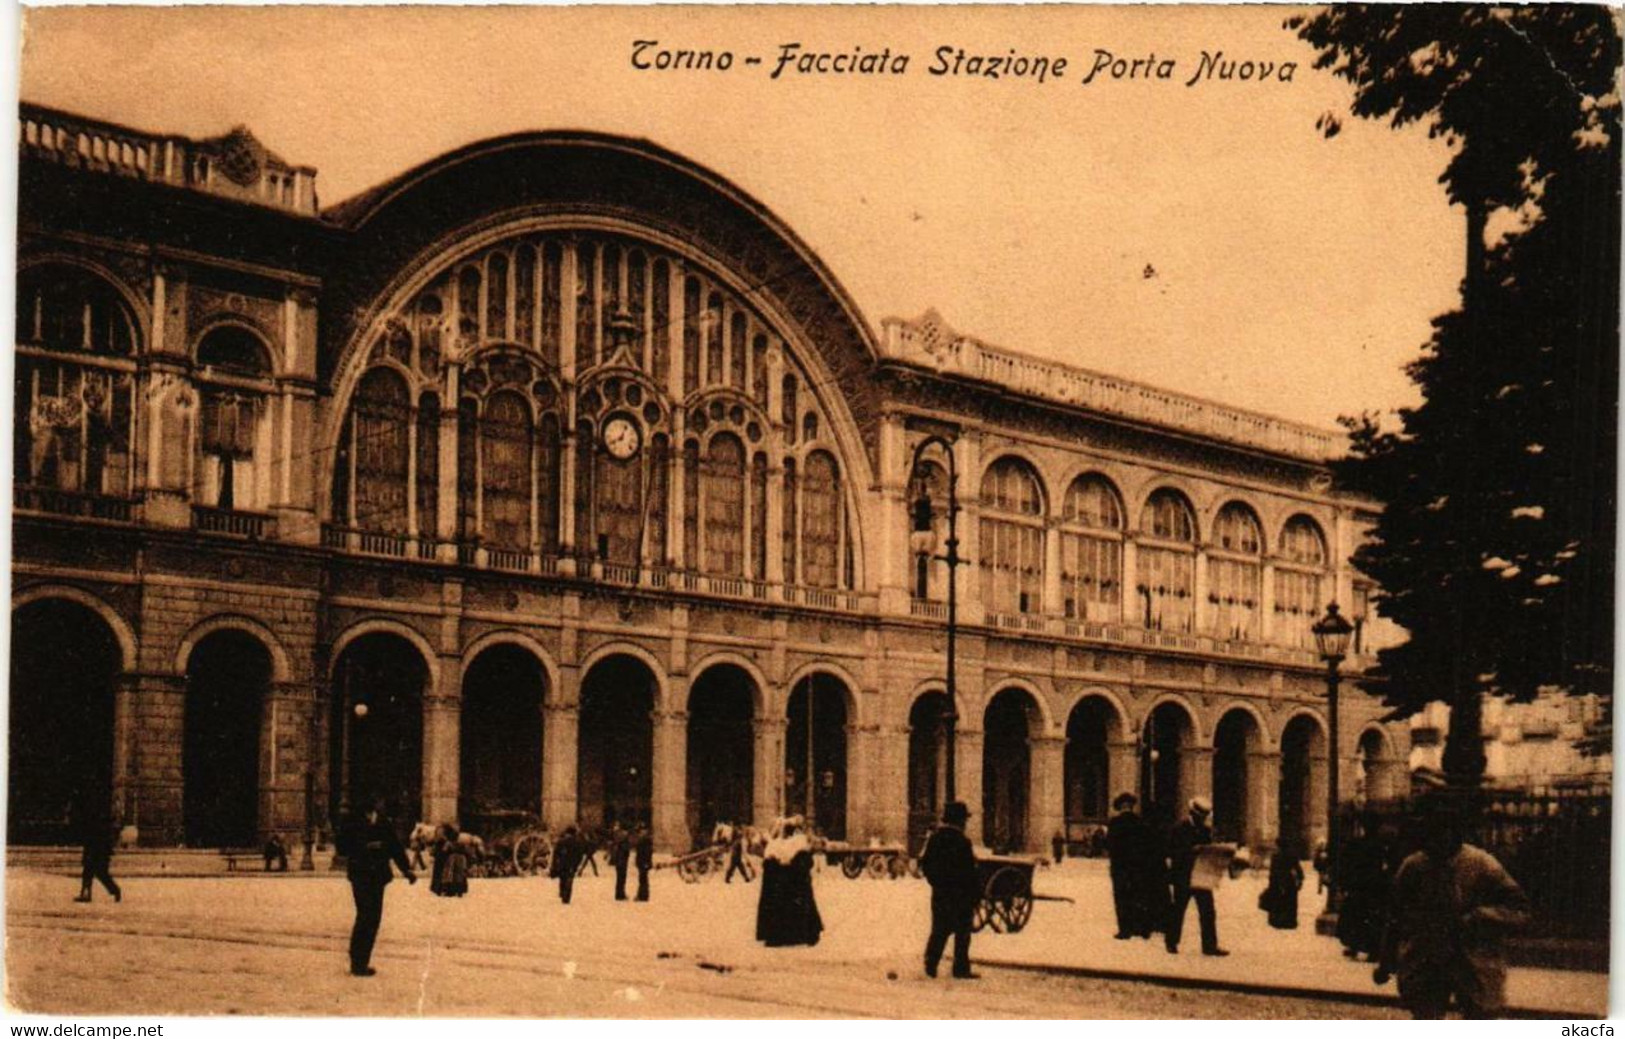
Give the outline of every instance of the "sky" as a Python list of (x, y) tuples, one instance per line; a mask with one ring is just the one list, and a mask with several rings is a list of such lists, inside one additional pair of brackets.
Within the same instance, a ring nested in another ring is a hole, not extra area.
[[(1437, 181), (1449, 153), (1418, 126), (1401, 129), (1349, 117), (1350, 86), (1312, 67), (1314, 52), (1281, 25), (1293, 7), (769, 7), (589, 8), (47, 8), (25, 12), (21, 98), (163, 133), (211, 137), (243, 123), (285, 160), (315, 166), (324, 206), (474, 140), (525, 130), (569, 127), (650, 139), (711, 169), (764, 203), (803, 238), (847, 289), (871, 326), (935, 308), (955, 331), (1017, 350), (1328, 428), (1342, 415), (1416, 403), (1402, 368), (1428, 339), (1430, 319), (1456, 304), (1465, 224)], [(929, 74), (942, 46), (979, 54), (1066, 59), (1065, 71), (1046, 79)], [(909, 55), (903, 75), (773, 72), (785, 43), (810, 53)], [(632, 65), (636, 40), (660, 41), (642, 51), (701, 49), (734, 56), (729, 70), (639, 70)], [(1192, 79), (1206, 54), (1256, 62), (1252, 80)], [(1342, 133), (1327, 141), (1314, 127), (1328, 110), (1344, 117)], [(1161, 79), (1127, 63), (1149, 57), (1175, 63)], [(1121, 79), (1107, 66), (1084, 82), (1103, 54), (1124, 61)]]

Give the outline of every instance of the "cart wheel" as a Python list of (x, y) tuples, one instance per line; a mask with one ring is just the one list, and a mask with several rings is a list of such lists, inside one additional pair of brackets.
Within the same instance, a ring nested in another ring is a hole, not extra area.
[(888, 871), (891, 879), (900, 879), (909, 872), (910, 864), (907, 858), (901, 855), (893, 855), (888, 860)]
[(844, 876), (850, 879), (856, 879), (861, 876), (864, 868), (864, 861), (860, 856), (849, 853), (841, 859), (841, 870)]
[(888, 874), (887, 856), (879, 852), (868, 855), (866, 863), (866, 871), (870, 877), (877, 880), (886, 878)]
[(513, 868), (518, 875), (527, 876), (545, 872), (550, 864), (552, 849), (551, 843), (545, 835), (533, 833), (523, 835), (515, 842), (511, 858)]
[(700, 882), (701, 876), (694, 861), (686, 859), (679, 859), (676, 866), (679, 877), (686, 883), (692, 884)]
[(989, 904), (985, 898), (977, 901), (973, 911), (972, 920), (972, 932), (979, 932), (988, 926), (990, 921)]
[(987, 907), (988, 922), (996, 933), (1017, 933), (1024, 927), (1031, 915), (1032, 903), (1029, 875), (1013, 867), (1006, 866), (994, 872), (986, 884), (984, 903)]

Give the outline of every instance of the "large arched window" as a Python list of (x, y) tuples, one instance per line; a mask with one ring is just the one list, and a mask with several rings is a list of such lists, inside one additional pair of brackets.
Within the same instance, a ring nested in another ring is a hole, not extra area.
[[(911, 477), (906, 498), (907, 526), (904, 540), (909, 578), (910, 594), (915, 598), (941, 602), (946, 596), (947, 567), (938, 557), (944, 552), (947, 535), (948, 479), (945, 469), (934, 461), (922, 461)], [(911, 540), (917, 518), (914, 511), (923, 494), (931, 504), (931, 525), (935, 548), (928, 554), (917, 554)]]
[(742, 442), (730, 432), (713, 436), (708, 446), (703, 472), (705, 571), (714, 575), (736, 577), (744, 576), (744, 454)]
[(527, 553), (531, 545), (531, 532), (533, 424), (529, 403), (516, 391), (497, 391), (486, 400), (481, 423), (481, 481), (484, 498), (483, 525), (484, 542), (488, 548)]
[(1279, 540), (1279, 559), (1275, 567), (1275, 592), (1273, 630), (1275, 641), (1303, 649), (1315, 649), (1311, 628), (1324, 605), (1322, 583), (1327, 561), (1326, 543), (1319, 526), (1310, 517), (1299, 515), (1289, 519), (1283, 528)]
[(200, 341), (196, 353), (201, 404), (198, 443), (199, 458), (196, 473), (195, 501), (202, 505), (224, 509), (250, 511), (268, 506), (270, 425), (268, 406), (270, 363), (260, 338), (245, 328), (229, 325), (210, 330)]
[(1105, 476), (1089, 474), (1077, 478), (1068, 489), (1063, 505), (1061, 555), (1064, 616), (1097, 621), (1117, 621), (1121, 619), (1122, 585), (1122, 540), (1123, 514), (1120, 497)]
[(1263, 541), (1259, 522), (1253, 511), (1244, 504), (1233, 502), (1222, 507), (1215, 520), (1208, 564), (1208, 599), (1211, 609), (1211, 633), (1220, 639), (1256, 641), (1261, 633), (1262, 599), (1262, 559)]
[(1135, 618), (1147, 628), (1188, 633), (1193, 629), (1195, 537), (1194, 513), (1187, 499), (1177, 491), (1162, 488), (1149, 496), (1141, 515), (1137, 562)]
[(843, 513), (838, 468), (832, 456), (823, 451), (814, 451), (807, 457), (803, 482), (803, 515), (802, 548), (804, 555), (803, 582), (813, 587), (834, 588), (840, 583), (841, 518)]
[(354, 469), (354, 493), (351, 505), (351, 524), (359, 530), (399, 535), (407, 533), (407, 494), (409, 422), (408, 391), (404, 378), (391, 368), (373, 368), (363, 377), (355, 395), (350, 453)]
[(979, 546), (983, 604), (988, 611), (1001, 614), (1039, 613), (1042, 609), (1044, 562), (1043, 494), (1039, 479), (1027, 462), (1008, 456), (995, 461), (984, 473), (981, 491), (982, 512), (979, 530)]
[[(139, 338), (135, 315), (113, 287), (92, 273), (71, 266), (51, 264), (27, 269), (18, 278), (14, 432), (15, 480), (24, 487), (114, 496), (129, 494), (134, 413), (134, 360)], [(23, 505), (53, 507), (49, 501), (20, 490), (18, 499)]]

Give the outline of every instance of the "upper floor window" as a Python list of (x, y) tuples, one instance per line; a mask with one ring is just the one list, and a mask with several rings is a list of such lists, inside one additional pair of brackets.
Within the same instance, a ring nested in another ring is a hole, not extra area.
[(989, 611), (1008, 614), (1041, 612), (1044, 577), (1044, 498), (1040, 480), (1029, 464), (1015, 457), (1003, 457), (989, 466), (984, 475), (981, 490), (982, 512), (979, 531), (979, 559), (984, 607)]
[(1122, 540), (1123, 510), (1116, 489), (1099, 473), (1078, 477), (1068, 489), (1063, 506), (1061, 551), (1063, 612), (1066, 617), (1103, 621), (1121, 620), (1122, 582)]
[(914, 514), (922, 495), (930, 502), (930, 523), (935, 551), (929, 554), (917, 554), (910, 540), (904, 540), (908, 554), (908, 571), (911, 575), (911, 595), (921, 599), (942, 600), (946, 595), (947, 567), (938, 557), (945, 552), (948, 522), (948, 477), (943, 467), (934, 461), (923, 461), (912, 475), (907, 489), (908, 534), (912, 537), (916, 521), (924, 519)]
[(1138, 549), (1135, 617), (1147, 628), (1189, 633), (1194, 627), (1194, 596), (1195, 530), (1194, 513), (1187, 499), (1177, 491), (1165, 488), (1154, 492), (1146, 502), (1141, 517), (1141, 538), (1152, 539), (1140, 545)]
[(1260, 524), (1254, 512), (1244, 504), (1233, 502), (1222, 507), (1215, 519), (1209, 563), (1208, 600), (1210, 607), (1210, 632), (1219, 638), (1254, 642), (1261, 634), (1262, 588), (1262, 538)]
[(1279, 540), (1280, 559), (1275, 568), (1275, 590), (1273, 636), (1276, 641), (1302, 649), (1316, 649), (1311, 628), (1325, 606), (1323, 583), (1327, 560), (1326, 544), (1320, 528), (1310, 517), (1300, 515), (1290, 518), (1283, 527)]
[(44, 488), (104, 495), (129, 494), (135, 413), (133, 361), (140, 340), (134, 314), (117, 291), (97, 275), (71, 266), (51, 264), (25, 270), (18, 278), (14, 432), (14, 472), (18, 482)]
[(267, 506), (269, 483), (268, 447), (261, 447), (262, 438), (269, 438), (270, 420), (268, 404), (270, 365), (265, 347), (258, 336), (244, 327), (227, 325), (209, 331), (198, 344), (196, 354), (201, 405), (195, 499), (199, 504), (225, 509), (253, 511)]

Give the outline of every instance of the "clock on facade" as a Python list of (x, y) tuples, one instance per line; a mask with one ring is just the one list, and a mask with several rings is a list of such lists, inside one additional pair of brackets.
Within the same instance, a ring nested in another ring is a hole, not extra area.
[(637, 424), (624, 417), (614, 417), (607, 422), (603, 428), (603, 443), (610, 455), (622, 461), (634, 456), (640, 448), (641, 434)]

